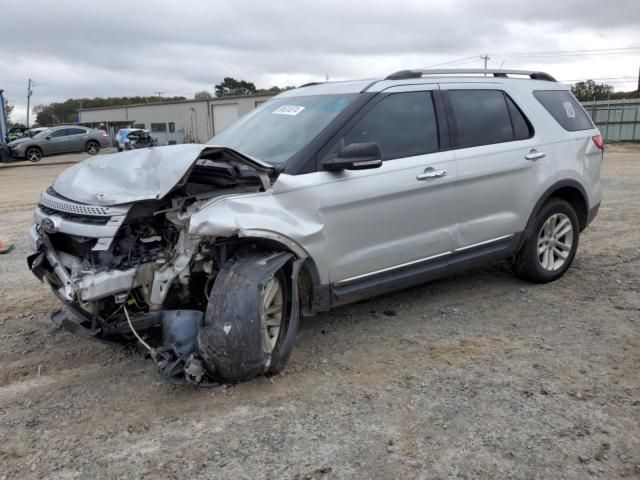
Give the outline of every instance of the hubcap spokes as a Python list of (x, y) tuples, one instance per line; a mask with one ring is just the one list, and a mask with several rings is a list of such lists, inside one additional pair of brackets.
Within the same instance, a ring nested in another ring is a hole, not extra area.
[(276, 278), (272, 278), (265, 286), (261, 293), (261, 318), (264, 347), (265, 353), (271, 353), (275, 347), (279, 334), (282, 322), (283, 312), (283, 295), (280, 281)]
[(549, 217), (540, 230), (538, 238), (537, 252), (540, 263), (543, 268), (548, 271), (554, 271), (560, 269), (566, 262), (573, 244), (573, 227), (569, 218), (560, 212)]

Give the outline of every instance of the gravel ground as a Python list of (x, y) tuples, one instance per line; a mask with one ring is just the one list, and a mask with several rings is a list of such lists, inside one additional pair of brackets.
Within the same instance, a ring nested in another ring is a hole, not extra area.
[(27, 272), (25, 235), (37, 195), (64, 166), (2, 169), (0, 199), (0, 239), (17, 244), (13, 253), (0, 257), (0, 274), (3, 284), (0, 310), (0, 479), (279, 478), (308, 479), (357, 478), (554, 478), (640, 478), (640, 146), (608, 146), (604, 167), (605, 198), (599, 216), (582, 237), (576, 261), (565, 277), (550, 285), (531, 285), (518, 280), (501, 264), (335, 310), (303, 321), (294, 353), (284, 373), (272, 379), (262, 378), (226, 389), (200, 390), (163, 384), (152, 363), (140, 356), (72, 336), (53, 327), (47, 316), (57, 306), (52, 295)]

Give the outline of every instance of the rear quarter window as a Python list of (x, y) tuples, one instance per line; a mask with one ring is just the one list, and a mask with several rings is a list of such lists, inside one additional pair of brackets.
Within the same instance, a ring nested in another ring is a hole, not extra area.
[(594, 128), (592, 121), (579, 103), (575, 99), (569, 91), (561, 90), (541, 90), (533, 92), (533, 95), (564, 129), (568, 131), (572, 131), (589, 130)]

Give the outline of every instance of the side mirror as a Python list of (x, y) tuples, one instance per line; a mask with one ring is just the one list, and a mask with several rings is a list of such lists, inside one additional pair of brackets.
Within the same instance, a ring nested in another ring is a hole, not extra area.
[(323, 160), (321, 164), (323, 169), (328, 171), (351, 170), (359, 170), (364, 169), (377, 168), (382, 165), (382, 154), (379, 145), (374, 142), (368, 142), (366, 143), (356, 143), (345, 146), (337, 155), (328, 157)]
[(45, 138), (46, 140), (50, 140), (51, 138), (50, 134), (49, 136), (46, 136)]

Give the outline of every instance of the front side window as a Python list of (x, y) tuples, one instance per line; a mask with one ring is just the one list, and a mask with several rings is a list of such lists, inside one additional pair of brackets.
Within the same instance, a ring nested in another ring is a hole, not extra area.
[(88, 133), (86, 131), (86, 130), (78, 128), (69, 128), (71, 129), (67, 129), (67, 131), (66, 135), (68, 136), (73, 135), (79, 135)]
[(355, 143), (376, 142), (381, 149), (383, 160), (387, 160), (430, 153), (439, 150), (438, 133), (435, 111), (431, 92), (419, 91), (392, 94), (384, 98), (374, 106), (349, 130), (340, 143), (340, 147)]
[(62, 129), (54, 131), (53, 132), (49, 134), (50, 138), (57, 138), (62, 137), (68, 135), (68, 133), (69, 129)]
[(307, 96), (274, 98), (238, 120), (210, 140), (208, 144), (232, 148), (241, 153), (273, 165), (281, 165), (305, 147), (315, 138), (356, 98), (357, 94), (336, 94), (334, 95), (311, 95)]
[(569, 91), (563, 90), (546, 90), (542, 91), (533, 91), (535, 97), (543, 106), (565, 130), (570, 131), (590, 130), (594, 128), (593, 124), (584, 110)]

